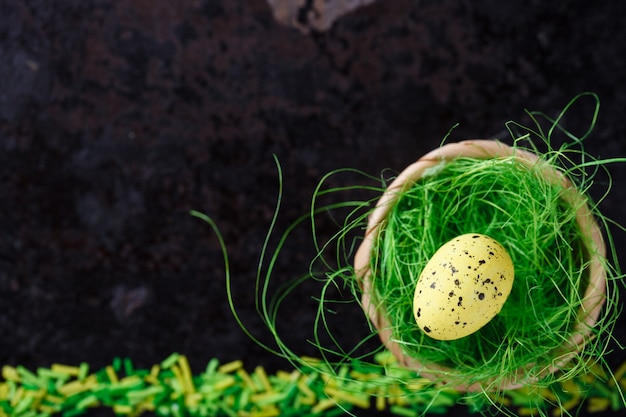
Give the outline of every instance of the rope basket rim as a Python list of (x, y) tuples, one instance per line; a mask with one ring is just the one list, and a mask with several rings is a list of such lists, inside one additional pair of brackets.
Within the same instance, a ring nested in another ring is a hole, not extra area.
[[(518, 369), (515, 374), (496, 382), (491, 380), (467, 383), (455, 379), (447, 380), (435, 374), (440, 372), (450, 373), (452, 369), (439, 365), (421, 363), (416, 359), (405, 354), (399, 344), (394, 341), (390, 323), (385, 314), (384, 307), (377, 301), (371, 280), (370, 256), (381, 225), (403, 190), (407, 188), (423, 176), (427, 169), (446, 161), (462, 157), (482, 159), (500, 158), (513, 156), (530, 168), (538, 164), (542, 174), (552, 183), (562, 185), (567, 192), (563, 194), (563, 199), (571, 204), (584, 198), (567, 177), (551, 165), (543, 161), (535, 153), (512, 147), (496, 140), (475, 139), (446, 144), (426, 154), (404, 169), (387, 188), (377, 203), (369, 217), (365, 237), (355, 255), (354, 264), (356, 275), (360, 282), (362, 293), (361, 300), (364, 311), (376, 329), (383, 344), (398, 360), (400, 364), (434, 381), (453, 385), (457, 390), (470, 392), (519, 388), (534, 381), (528, 378), (524, 369)], [(602, 262), (606, 255), (606, 247), (602, 233), (586, 201), (576, 211), (577, 222), (583, 234), (591, 238), (588, 244), (593, 245), (591, 252), (593, 256), (588, 260), (589, 282), (584, 294), (578, 320), (567, 343), (562, 348), (552, 352), (558, 360), (541, 375), (534, 378), (535, 380), (557, 371), (577, 354), (590, 339), (591, 328), (596, 324), (605, 301), (606, 289), (606, 271)]]

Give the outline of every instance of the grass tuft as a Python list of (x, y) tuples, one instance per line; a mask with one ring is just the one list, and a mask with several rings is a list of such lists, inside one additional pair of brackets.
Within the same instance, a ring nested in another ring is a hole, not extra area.
[[(532, 390), (588, 373), (601, 365), (611, 375), (603, 359), (619, 313), (618, 286), (623, 279), (609, 227), (624, 228), (603, 215), (598, 207), (612, 186), (607, 165), (626, 162), (626, 158), (596, 159), (584, 151), (583, 142), (590, 134), (597, 121), (599, 102), (595, 94), (583, 93), (572, 100), (555, 119), (538, 112), (527, 112), (531, 122), (527, 127), (511, 120), (506, 125), (513, 148), (534, 152), (542, 162), (533, 168), (511, 157), (486, 160), (459, 158), (438, 166), (402, 192), (377, 235), (371, 260), (374, 298), (389, 320), (391, 336), (405, 354), (443, 374), (441, 378), (467, 385), (488, 380), (483, 393), (468, 394), (467, 399), (483, 394), (487, 404), (505, 407), (499, 400), (498, 384), (521, 373), (526, 376), (526, 388)], [(367, 334), (355, 345), (345, 345), (336, 329), (343, 319), (334, 312), (345, 303), (361, 304), (363, 281), (354, 268), (352, 260), (368, 226), (368, 218), (388, 184), (387, 180), (349, 169), (336, 170), (323, 177), (313, 194), (310, 211), (295, 221), (278, 237), (276, 247), (270, 248), (282, 196), (282, 173), (277, 159), (280, 189), (275, 215), (261, 252), (257, 273), (257, 312), (274, 340), (272, 345), (264, 343), (240, 318), (230, 288), (234, 283), (226, 268), (229, 302), (233, 313), (246, 334), (269, 351), (286, 359), (299, 369), (315, 367), (318, 373), (349, 382), (353, 378), (341, 370), (356, 360), (368, 367), (385, 369), (385, 363), (367, 360), (384, 348), (376, 342), (378, 330), (371, 322)], [(507, 248), (514, 262), (516, 274), (512, 292), (499, 315), (475, 334), (453, 341), (436, 341), (423, 334), (415, 324), (412, 314), (413, 292), (421, 270), (432, 255), (443, 243), (465, 232), (483, 233), (493, 237)], [(595, 325), (588, 330), (577, 326), (585, 288), (590, 279), (588, 272), (589, 260), (597, 250), (576, 222), (576, 214), (581, 205), (587, 205), (603, 232), (609, 255), (602, 261), (607, 286), (604, 307)], [(309, 341), (319, 351), (319, 367), (302, 358), (297, 348), (287, 345), (279, 323), (290, 315), (282, 306), (312, 279), (320, 285), (319, 294), (308, 294), (317, 301), (313, 333)], [(273, 271), (281, 252), (294, 230), (309, 226), (317, 253), (307, 273), (275, 288)], [(580, 136), (562, 127), (564, 118), (576, 103), (590, 98), (595, 104), (589, 128)], [(572, 183), (582, 198), (571, 198), (563, 187), (542, 177), (544, 164), (553, 167)], [(564, 347), (574, 332), (592, 333), (584, 347), (564, 364)], [(330, 178), (343, 174), (360, 175), (363, 181), (355, 186), (327, 187)], [(329, 217), (337, 221), (337, 232), (328, 239), (319, 238), (318, 222)], [(195, 216), (207, 221), (217, 234), (227, 263), (226, 246), (213, 219), (194, 211)], [(597, 191), (596, 177), (606, 178), (606, 188), (594, 202), (589, 196), (590, 189)], [(561, 368), (558, 373), (545, 372), (556, 364)], [(397, 382), (390, 371), (388, 380)], [(416, 390), (414, 395), (424, 395), (423, 390)], [(342, 332), (353, 331), (350, 324)], [(556, 147), (557, 137), (564, 142)]]

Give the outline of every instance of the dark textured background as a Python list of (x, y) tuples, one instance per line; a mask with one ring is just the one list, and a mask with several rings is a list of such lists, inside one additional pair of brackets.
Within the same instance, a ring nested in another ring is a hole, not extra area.
[[(0, 0), (0, 363), (33, 367), (86, 361), (96, 368), (109, 364), (114, 356), (130, 356), (137, 366), (148, 367), (175, 351), (186, 354), (197, 372), (214, 356), (223, 361), (242, 358), (249, 367), (264, 365), (271, 370), (288, 366), (247, 339), (234, 321), (225, 300), (224, 270), (219, 247), (210, 229), (187, 213), (194, 208), (214, 216), (225, 236), (236, 282), (235, 297), (242, 317), (263, 340), (269, 340), (253, 310), (253, 284), (258, 255), (275, 206), (278, 180), (272, 154), (280, 159), (285, 175), (281, 228), (307, 210), (312, 190), (325, 172), (342, 167), (357, 167), (377, 176), (385, 168), (399, 170), (438, 144), (453, 124), (460, 123), (450, 140), (498, 135), (508, 119), (523, 121), (525, 107), (555, 115), (577, 92), (595, 91), (603, 102), (598, 125), (586, 144), (587, 152), (603, 158), (625, 155), (625, 2), (561, 1), (379, 1), (343, 17), (328, 32), (305, 34), (275, 22), (267, 4), (261, 0), (212, 0), (175, 2), (167, 0), (114, 1), (110, 0), (70, 1)], [(276, 269), (275, 279), (282, 282), (304, 272), (313, 254), (307, 229), (293, 234)], [(305, 342), (312, 325), (314, 302), (293, 302), (286, 339), (301, 353), (315, 353)], [(610, 166), (615, 188), (601, 206), (606, 215), (624, 224), (626, 164)], [(353, 341), (365, 335), (365, 322), (355, 306), (338, 311), (347, 322), (343, 337)], [(567, 126), (582, 132), (590, 116), (583, 105), (576, 108)], [(344, 175), (332, 183), (344, 186), (363, 179)], [(620, 256), (626, 246), (623, 232), (615, 240)], [(332, 222), (322, 224), (321, 235), (333, 233)], [(623, 352), (610, 355), (613, 364), (624, 360)], [(617, 337), (626, 342), (621, 325)]]

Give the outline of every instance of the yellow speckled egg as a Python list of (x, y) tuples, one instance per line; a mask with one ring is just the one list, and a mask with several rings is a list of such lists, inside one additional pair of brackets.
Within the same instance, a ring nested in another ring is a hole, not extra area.
[(511, 259), (505, 248), (498, 242), (489, 236), (473, 233), (457, 236), (439, 248), (428, 262), (420, 275), (415, 289), (413, 309), (415, 319), (419, 327), (429, 336), (438, 340), (455, 340), (476, 332), (494, 318), (500, 311), (510, 293), (514, 278), (514, 267)]

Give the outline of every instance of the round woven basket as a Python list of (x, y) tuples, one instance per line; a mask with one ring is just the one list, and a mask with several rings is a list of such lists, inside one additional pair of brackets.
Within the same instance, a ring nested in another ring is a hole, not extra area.
[[(518, 388), (548, 374), (555, 372), (572, 359), (591, 337), (590, 331), (597, 321), (605, 300), (606, 284), (606, 273), (603, 262), (606, 250), (602, 234), (586, 202), (581, 204), (583, 197), (567, 178), (551, 165), (539, 159), (537, 155), (527, 151), (516, 149), (494, 140), (469, 140), (460, 142), (447, 144), (430, 152), (408, 167), (394, 180), (383, 194), (369, 218), (365, 237), (355, 256), (354, 263), (356, 273), (361, 282), (363, 309), (377, 330), (382, 342), (404, 367), (409, 368), (434, 381), (452, 385), (459, 390), (470, 392), (489, 390), (498, 390)], [(529, 167), (539, 168), (544, 176), (552, 183), (563, 185), (563, 200), (580, 207), (577, 212), (577, 222), (582, 232), (590, 238), (587, 246), (590, 256), (588, 270), (589, 284), (585, 291), (583, 302), (578, 315), (578, 321), (568, 341), (558, 351), (552, 352), (554, 358), (558, 358), (544, 374), (530, 378), (526, 374), (525, 369), (520, 369), (513, 375), (508, 376), (494, 384), (493, 380), (466, 383), (459, 377), (454, 377), (454, 370), (438, 365), (420, 363), (417, 359), (406, 355), (399, 344), (394, 341), (389, 320), (386, 316), (384, 301), (377, 300), (373, 290), (370, 267), (370, 258), (380, 226), (402, 191), (409, 187), (424, 174), (425, 170), (446, 161), (461, 157), (484, 159), (498, 158), (514, 156)], [(444, 379), (439, 375), (450, 375), (449, 379)]]

